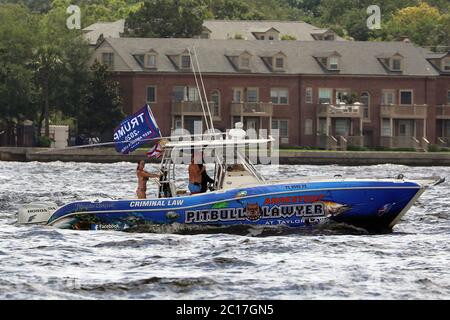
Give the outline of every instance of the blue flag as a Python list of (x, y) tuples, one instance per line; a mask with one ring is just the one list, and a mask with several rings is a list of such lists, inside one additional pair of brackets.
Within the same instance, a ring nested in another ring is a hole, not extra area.
[(128, 154), (136, 149), (143, 144), (147, 142), (151, 139), (161, 137), (161, 134), (153, 115), (149, 106), (147, 104), (138, 111), (121, 122), (121, 123), (114, 131), (114, 139), (116, 151), (123, 154)]

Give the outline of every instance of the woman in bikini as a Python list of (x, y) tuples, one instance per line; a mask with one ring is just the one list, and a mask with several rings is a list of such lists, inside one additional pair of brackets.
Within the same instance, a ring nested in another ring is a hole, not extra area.
[(145, 162), (143, 161), (139, 161), (138, 164), (136, 174), (137, 172), (138, 182), (138, 187), (136, 191), (136, 192), (138, 199), (146, 199), (147, 182), (149, 178), (158, 178), (161, 176), (158, 174), (149, 173), (145, 171), (144, 172)]

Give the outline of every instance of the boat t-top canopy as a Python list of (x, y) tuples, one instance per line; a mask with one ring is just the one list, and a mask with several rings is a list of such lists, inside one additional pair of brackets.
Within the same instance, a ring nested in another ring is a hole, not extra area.
[(231, 146), (229, 145), (238, 146), (243, 146), (255, 144), (267, 144), (275, 141), (271, 136), (267, 139), (229, 139), (211, 140), (177, 141), (173, 141), (165, 143), (165, 148), (191, 148), (210, 147), (214, 147)]

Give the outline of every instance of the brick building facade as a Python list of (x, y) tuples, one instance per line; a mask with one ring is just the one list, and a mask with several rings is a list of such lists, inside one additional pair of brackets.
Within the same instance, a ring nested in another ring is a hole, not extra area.
[(395, 42), (311, 41), (260, 41), (193, 39), (153, 39), (119, 38), (115, 39), (105, 39), (96, 47), (93, 58), (108, 64), (120, 84), (127, 114), (131, 113), (146, 103), (150, 104), (164, 135), (169, 135), (171, 129), (183, 127), (192, 131), (194, 121), (202, 121), (202, 112), (192, 69), (196, 59), (191, 56), (194, 47), (198, 57), (216, 128), (224, 130), (232, 127), (233, 122), (243, 121), (246, 128), (280, 128), (281, 144), (296, 146), (315, 146), (332, 149), (346, 148), (350, 146), (367, 146), (402, 147), (425, 149), (428, 144), (448, 144), (450, 136), (450, 54), (434, 54), (410, 43)]

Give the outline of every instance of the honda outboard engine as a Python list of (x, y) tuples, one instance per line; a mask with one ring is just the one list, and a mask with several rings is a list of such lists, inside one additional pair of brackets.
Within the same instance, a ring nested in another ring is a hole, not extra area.
[(18, 217), (18, 224), (45, 224), (51, 216), (58, 208), (57, 204), (49, 202), (44, 202), (40, 203), (35, 203), (24, 205), (19, 208)]

